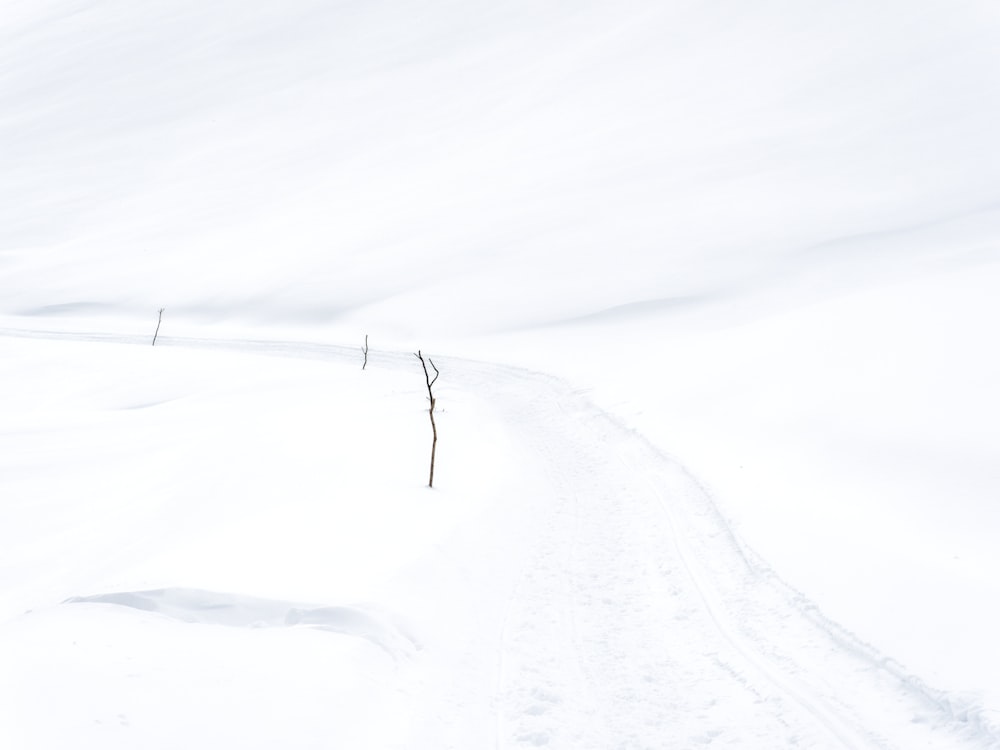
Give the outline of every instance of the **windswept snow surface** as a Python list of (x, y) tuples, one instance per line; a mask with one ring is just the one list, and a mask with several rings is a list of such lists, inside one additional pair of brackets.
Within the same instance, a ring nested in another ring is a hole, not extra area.
[[(219, 0), (0, 0), (0, 716), (3, 747), (696, 747), (996, 747), (1000, 720), (1000, 404), (995, 322), (1000, 319), (1000, 15), (994, 3), (963, 0), (624, 2)], [(423, 489), (430, 431), (417, 347), (441, 364), (439, 488)], [(158, 308), (167, 308), (157, 347), (149, 347)], [(372, 340), (372, 364), (359, 370), (365, 333)]]
[[(5, 397), (4, 474), (8, 479), (3, 545), (18, 566), (4, 572), (0, 733), (13, 747), (399, 747), (691, 747), (940, 748), (993, 746), (999, 737), (979, 706), (930, 687), (829, 620), (735, 538), (703, 488), (686, 470), (557, 379), (511, 368), (440, 357), (441, 482), (434, 492), (420, 485), (427, 442), (420, 381), (411, 355), (374, 354), (362, 372), (357, 351), (334, 347), (165, 339), (159, 347), (65, 336), (41, 341), (7, 334), (5, 361), (32, 372), (19, 395)], [(64, 367), (74, 372), (71, 389), (52, 387)]]

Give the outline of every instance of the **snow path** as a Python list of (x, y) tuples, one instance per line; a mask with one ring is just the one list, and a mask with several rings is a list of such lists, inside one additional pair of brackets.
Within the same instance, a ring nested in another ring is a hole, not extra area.
[(822, 616), (808, 599), (788, 586), (736, 538), (704, 489), (678, 464), (557, 379), (523, 370), (438, 358), (465, 387), (496, 404), (526, 443), (524, 452), (543, 467), (545, 482), (534, 478), (522, 504), (509, 512), (526, 516), (492, 528), (512, 535), (494, 544), (514, 551), (525, 528), (535, 527), (519, 581), (511, 587), (498, 646), (498, 706), (496, 747), (636, 748), (679, 747), (951, 748), (1000, 746), (995, 727), (963, 701), (930, 689), (894, 662)]
[[(509, 504), (493, 509), (470, 536), (442, 547), (437, 563), (444, 569), (460, 559), (465, 569), (428, 580), (411, 593), (414, 600), (459, 597), (468, 602), (468, 620), (452, 625), (446, 654), (439, 639), (398, 668), (414, 717), (430, 713), (460, 726), (466, 710), (464, 735), (482, 737), (481, 713), (488, 706), (494, 747), (609, 748), (715, 747), (726, 748), (1000, 748), (997, 729), (955, 698), (932, 690), (887, 658), (827, 620), (739, 542), (706, 493), (685, 470), (560, 381), (538, 373), (436, 356), (448, 389), (490, 403), (517, 437), (524, 466), (513, 468), (520, 491)], [(226, 348), (274, 355), (357, 361), (357, 348), (286, 342), (162, 338), (157, 345)], [(450, 732), (413, 717), (411, 747), (463, 745)], [(0, 335), (149, 344), (145, 337), (2, 330)], [(412, 355), (372, 352), (368, 366), (413, 367)]]
[[(498, 747), (649, 748), (668, 746), (865, 748), (886, 747), (953, 747), (957, 738), (916, 723), (936, 706), (916, 684), (890, 675), (859, 646), (845, 649), (826, 628), (812, 620), (801, 596), (789, 597), (772, 575), (752, 567), (707, 496), (682, 469), (556, 381), (520, 373), (506, 400), (496, 392), (495, 401), (507, 404), (509, 420), (519, 426), (549, 473), (549, 503), (534, 505), (535, 522), (542, 526), (535, 550), (508, 606), (500, 655)], [(498, 368), (481, 369), (482, 389), (501, 375)], [(533, 379), (535, 398), (523, 400), (525, 378)]]

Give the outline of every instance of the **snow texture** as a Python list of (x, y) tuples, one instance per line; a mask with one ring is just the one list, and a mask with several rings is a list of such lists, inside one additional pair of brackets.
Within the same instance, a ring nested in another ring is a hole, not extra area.
[[(215, 0), (0, 0), (0, 746), (7, 748), (595, 748), (1000, 748), (1000, 459), (1000, 355), (993, 342), (1000, 313), (1000, 13), (983, 0), (773, 2), (389, 0)], [(431, 436), (418, 348), (439, 365), (435, 489), (425, 488)]]

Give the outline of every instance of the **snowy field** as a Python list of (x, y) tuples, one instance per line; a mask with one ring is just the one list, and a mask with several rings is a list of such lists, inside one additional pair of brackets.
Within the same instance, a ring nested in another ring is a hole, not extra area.
[[(1000, 748), (1000, 360), (993, 332), (1000, 317), (1000, 14), (991, 2), (637, 2), (213, 0), (0, 0), (0, 683), (0, 748), (153, 748), (629, 748)], [(426, 488), (431, 432), (419, 348), (438, 364), (436, 487)]]

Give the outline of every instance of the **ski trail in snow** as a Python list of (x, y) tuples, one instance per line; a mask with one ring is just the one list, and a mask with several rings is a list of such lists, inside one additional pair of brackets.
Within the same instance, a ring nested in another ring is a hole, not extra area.
[[(671, 546), (669, 519), (652, 501), (656, 497), (636, 480), (636, 469), (615, 461), (615, 444), (586, 445), (594, 429), (563, 435), (560, 425), (573, 423), (574, 417), (557, 396), (554, 406), (563, 419), (553, 419), (538, 399), (513, 420), (536, 429), (531, 450), (544, 458), (554, 491), (540, 550), (524, 583), (517, 589), (506, 650), (499, 746), (608, 747), (655, 747), (666, 740), (679, 746), (830, 747), (867, 748), (879, 746), (802, 689), (793, 690), (733, 635), (720, 644), (716, 633), (728, 634), (712, 609), (707, 586), (678, 546)], [(769, 692), (762, 689), (746, 662), (769, 677)], [(591, 423), (601, 418), (582, 408), (575, 417)], [(777, 710), (760, 710), (778, 700)]]
[[(684, 469), (554, 378), (507, 368), (455, 361), (448, 365), (494, 402), (503, 404), (551, 475), (547, 532), (506, 616), (503, 675), (508, 711), (498, 724), (509, 731), (496, 739), (498, 746), (655, 747), (668, 740), (680, 746), (886, 748), (1000, 747), (996, 731), (974, 711), (953, 710), (948, 701), (828, 620), (803, 596), (786, 585), (740, 543), (705, 491)], [(575, 691), (558, 677), (575, 673), (586, 689)], [(696, 716), (698, 727), (678, 731), (678, 717)], [(631, 679), (606, 659), (616, 651)], [(560, 739), (554, 726), (585, 728)], [(568, 632), (574, 645), (570, 655), (561, 644)], [(544, 672), (544, 664), (561, 658), (563, 663)], [(649, 733), (634, 730), (653, 721)], [(773, 711), (771, 724), (758, 714)], [(541, 720), (562, 713), (562, 722)]]
[[(854, 750), (870, 746), (871, 739), (860, 734), (806, 687), (790, 677), (784, 675), (758, 653), (751, 643), (741, 636), (726, 614), (717, 594), (695, 557), (687, 539), (680, 533), (678, 523), (668, 503), (659, 496), (656, 486), (649, 489), (659, 501), (660, 506), (667, 518), (673, 544), (679, 555), (680, 559), (716, 629), (736, 651), (780, 690), (789, 695), (819, 721), (843, 746)], [(631, 472), (636, 468), (629, 466)]]
[[(528, 444), (527, 452), (541, 477), (525, 490), (534, 494), (529, 513), (519, 523), (540, 525), (539, 541), (507, 601), (499, 631), (492, 688), (496, 696), (495, 747), (635, 748), (673, 746), (828, 748), (995, 748), (1000, 746), (998, 730), (958, 699), (931, 689), (872, 648), (824, 618), (810, 601), (788, 586), (741, 544), (703, 489), (681, 467), (557, 379), (520, 369), (436, 356), (449, 372), (448, 385), (490, 402), (502, 412)], [(308, 343), (160, 337), (158, 346), (202, 347), (279, 356), (356, 362), (357, 348)], [(149, 344), (145, 337), (0, 329), (2, 336)], [(368, 363), (411, 368), (411, 354), (372, 351)]]
[(667, 457), (641, 435), (615, 425), (630, 437), (619, 460), (642, 477), (669, 522), (672, 538), (703, 603), (720, 634), (768, 680), (812, 714), (844, 747), (959, 747), (968, 742), (974, 747), (1000, 748), (999, 728), (984, 715), (982, 707), (932, 688), (891, 659), (823, 615), (812, 601), (781, 579), (764, 561), (738, 539), (705, 489), (681, 466)]

